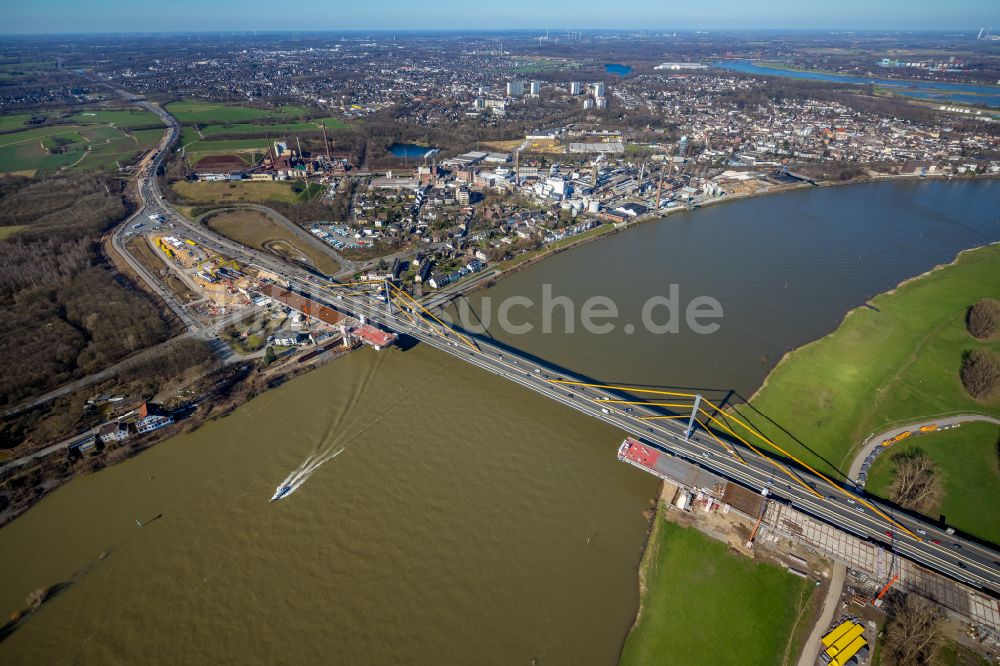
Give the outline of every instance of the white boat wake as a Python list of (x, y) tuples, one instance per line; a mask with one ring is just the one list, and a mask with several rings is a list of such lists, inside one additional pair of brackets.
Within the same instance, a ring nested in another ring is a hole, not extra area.
[(344, 451), (344, 447), (332, 452), (314, 454), (308, 457), (297, 469), (292, 472), (278, 485), (274, 494), (270, 500), (272, 502), (282, 499), (293, 493), (306, 482), (315, 471), (322, 465), (337, 456)]

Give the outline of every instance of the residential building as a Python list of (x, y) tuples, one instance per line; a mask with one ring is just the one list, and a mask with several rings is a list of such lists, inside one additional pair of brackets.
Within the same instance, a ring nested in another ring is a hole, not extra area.
[(129, 437), (128, 425), (123, 422), (116, 421), (107, 423), (100, 427), (98, 431), (98, 436), (103, 443), (107, 444), (124, 441)]

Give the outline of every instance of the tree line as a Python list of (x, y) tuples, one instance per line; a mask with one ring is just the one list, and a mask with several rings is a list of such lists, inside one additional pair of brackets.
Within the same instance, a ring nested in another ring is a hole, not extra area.
[[(152, 300), (109, 267), (100, 252), (100, 237), (126, 216), (127, 208), (119, 183), (99, 174), (74, 174), (40, 179), (0, 178), (0, 226), (23, 225), (27, 227), (0, 242), (0, 298), (10, 306), (0, 311), (0, 352), (12, 362), (0, 378), (0, 405), (12, 404), (77, 377), (96, 371), (130, 353), (166, 338), (170, 327)], [(31, 359), (18, 363), (12, 359)]]

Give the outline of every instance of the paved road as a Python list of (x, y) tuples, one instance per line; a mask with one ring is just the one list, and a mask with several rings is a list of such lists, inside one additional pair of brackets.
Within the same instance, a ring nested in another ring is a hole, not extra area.
[(844, 585), (847, 567), (842, 562), (834, 562), (833, 568), (830, 579), (830, 585), (820, 613), (798, 659), (797, 666), (815, 666), (820, 652), (821, 640), (831, 625)]
[(0, 475), (4, 474), (11, 469), (22, 466), (36, 460), (40, 460), (54, 453), (66, 449), (74, 443), (82, 441), (92, 435), (97, 435), (98, 428), (94, 428), (77, 434), (60, 442), (51, 445), (25, 456), (7, 462), (0, 467)]
[(766, 489), (773, 499), (786, 502), (822, 521), (894, 549), (901, 555), (960, 581), (1000, 594), (1000, 553), (955, 536), (948, 536), (941, 528), (923, 520), (897, 515), (895, 519), (920, 537), (910, 536), (884, 517), (894, 511), (872, 499), (858, 500), (851, 490), (798, 470), (797, 475), (818, 493), (778, 476), (772, 459), (760, 457), (741, 444), (731, 444), (746, 461), (746, 465), (734, 459), (707, 434), (698, 432), (689, 440), (684, 437), (683, 428), (674, 422), (644, 421), (640, 417), (659, 413), (638, 405), (632, 413), (611, 410), (605, 415), (601, 399), (623, 399), (624, 394), (600, 389), (552, 384), (550, 378), (573, 378), (562, 371), (532, 361), (483, 340), (476, 340), (473, 349), (466, 345), (454, 331), (445, 331), (443, 336), (432, 331), (431, 326), (419, 319), (414, 325), (398, 312), (389, 315), (386, 305), (366, 295), (338, 287), (298, 267), (291, 266), (200, 228), (164, 206), (165, 213), (209, 247), (284, 277), (288, 286), (332, 307), (366, 317), (495, 374), (500, 375), (542, 395), (611, 424), (663, 452), (680, 457), (758, 492)]
[[(864, 487), (866, 481), (867, 469), (866, 462), (871, 454), (881, 447), (881, 443), (886, 439), (892, 438), (904, 432), (912, 432), (919, 433), (919, 429), (924, 426), (937, 425), (940, 429), (968, 422), (985, 422), (1000, 424), (1000, 418), (985, 415), (969, 414), (958, 415), (931, 419), (896, 427), (879, 434), (871, 435), (866, 439), (851, 465), (848, 476), (855, 481), (859, 487)], [(861, 476), (864, 471), (865, 477)]]
[[(900, 555), (947, 576), (1000, 595), (1000, 553), (958, 536), (948, 535), (941, 527), (919, 518), (893, 514), (894, 510), (873, 499), (859, 496), (853, 490), (798, 469), (794, 472), (803, 484), (777, 476), (775, 460), (758, 455), (742, 444), (728, 443), (742, 458), (737, 460), (710, 435), (699, 431), (686, 438), (683, 425), (673, 421), (648, 421), (641, 418), (660, 414), (652, 408), (640, 406), (629, 412), (611, 407), (606, 400), (630, 398), (623, 392), (555, 383), (558, 379), (584, 382), (583, 379), (522, 357), (518, 353), (478, 339), (470, 345), (452, 329), (437, 330), (414, 314), (412, 319), (365, 294), (330, 284), (306, 271), (223, 238), (175, 213), (160, 197), (155, 178), (144, 178), (141, 182), (145, 200), (177, 224), (185, 227), (198, 241), (251, 265), (256, 265), (284, 277), (290, 288), (306, 293), (332, 307), (360, 315), (527, 388), (553, 400), (608, 423), (668, 455), (674, 455), (778, 501), (784, 502), (829, 524), (895, 550)], [(178, 124), (161, 109), (140, 101), (167, 122), (175, 141)]]
[[(689, 439), (684, 437), (683, 426), (670, 422), (641, 420), (642, 416), (657, 415), (652, 409), (638, 406), (630, 414), (611, 409), (605, 414), (604, 399), (620, 399), (623, 395), (601, 389), (555, 384), (548, 380), (558, 377), (574, 379), (565, 373), (531, 361), (482, 340), (476, 340), (477, 349), (471, 349), (453, 335), (443, 338), (388, 314), (381, 303), (364, 303), (364, 298), (338, 299), (334, 296), (328, 302), (335, 307), (346, 308), (478, 366), (596, 418), (605, 421), (669, 454), (675, 455), (756, 491), (767, 490), (774, 499), (785, 502), (828, 523), (897, 550), (901, 555), (959, 580), (1000, 593), (1000, 554), (955, 536), (949, 536), (941, 529), (923, 520), (896, 515), (897, 521), (924, 538), (911, 537), (840, 487), (805, 472), (797, 472), (807, 485), (814, 487), (820, 496), (792, 482), (775, 481), (775, 466), (771, 459), (758, 456), (742, 445), (730, 443), (747, 463), (741, 463), (731, 456), (708, 434), (697, 432)], [(890, 516), (893, 510), (867, 497), (870, 506)], [(324, 293), (322, 286), (311, 284), (314, 296)], [(942, 544), (930, 543), (935, 538)]]
[(256, 354), (240, 355), (233, 351), (229, 345), (217, 338), (217, 334), (228, 325), (259, 312), (259, 308), (244, 308), (201, 328), (185, 333), (143, 350), (97, 372), (63, 385), (44, 394), (3, 411), (3, 418), (46, 403), (80, 389), (116, 375), (123, 370), (150, 357), (154, 357), (162, 352), (165, 348), (185, 339), (205, 339), (219, 361), (224, 364), (239, 362), (246, 359), (256, 357)]
[(277, 211), (262, 205), (247, 203), (234, 203), (215, 208), (199, 216), (196, 221), (202, 225), (205, 218), (220, 211), (239, 209), (247, 209), (261, 212), (269, 216), (307, 244), (333, 258), (341, 266), (333, 277), (352, 275), (358, 271), (358, 264), (344, 257), (331, 246), (296, 223), (292, 221)]

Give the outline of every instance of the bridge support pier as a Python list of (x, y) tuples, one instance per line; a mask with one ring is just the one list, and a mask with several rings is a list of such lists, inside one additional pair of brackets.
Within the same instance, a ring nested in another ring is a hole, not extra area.
[(685, 438), (689, 440), (694, 431), (694, 428), (696, 423), (696, 419), (702, 397), (700, 394), (696, 394), (691, 414), (685, 434)]

